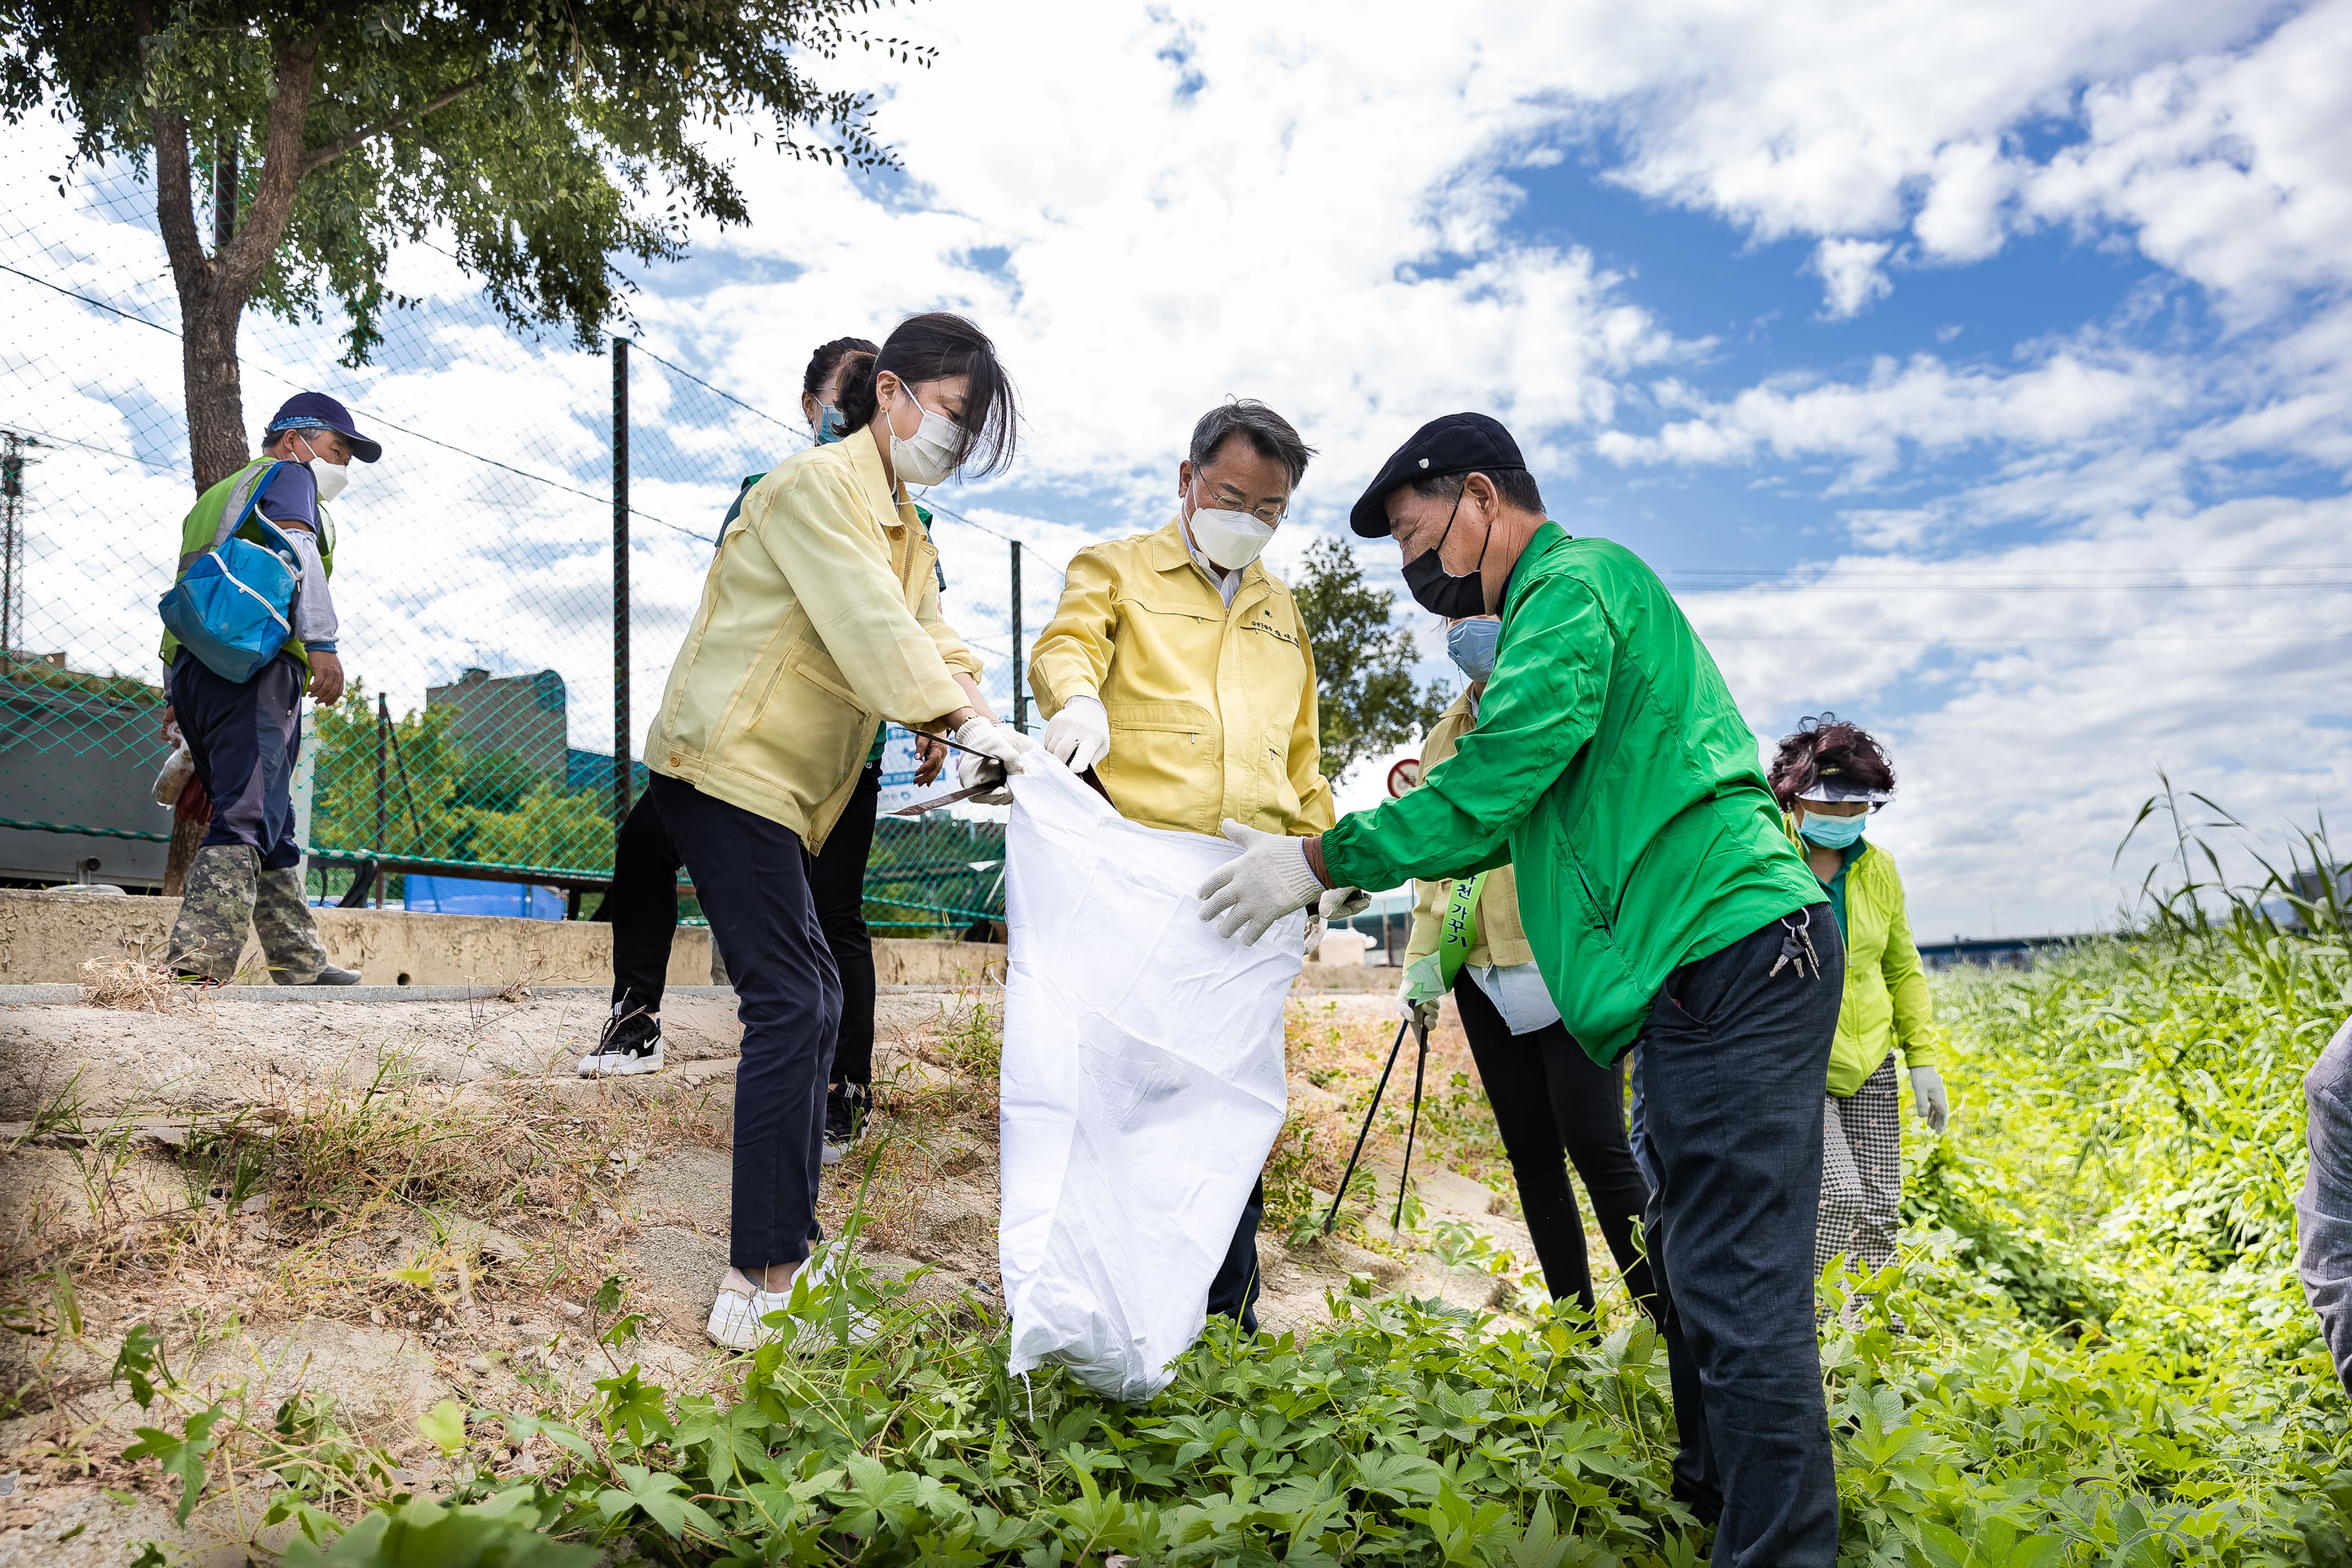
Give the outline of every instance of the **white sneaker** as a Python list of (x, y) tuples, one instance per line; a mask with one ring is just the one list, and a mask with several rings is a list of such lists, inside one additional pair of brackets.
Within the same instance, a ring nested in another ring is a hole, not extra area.
[[(793, 1349), (806, 1353), (833, 1342), (837, 1329), (829, 1308), (845, 1256), (838, 1242), (820, 1243), (786, 1292), (772, 1292), (754, 1285), (740, 1271), (731, 1269), (719, 1290), (706, 1325), (706, 1335), (713, 1343), (730, 1350), (748, 1351), (787, 1333), (793, 1335)], [(843, 1342), (862, 1344), (875, 1338), (880, 1328), (871, 1314), (851, 1309)], [(788, 1316), (796, 1306), (804, 1312), (814, 1308), (826, 1315), (812, 1322)], [(788, 1314), (781, 1323), (771, 1324), (767, 1320), (777, 1313)]]

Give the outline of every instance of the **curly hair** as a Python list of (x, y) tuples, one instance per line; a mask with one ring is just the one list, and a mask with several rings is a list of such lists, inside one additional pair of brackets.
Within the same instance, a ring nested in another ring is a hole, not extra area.
[(1826, 773), (1835, 775), (1840, 783), (1858, 787), (1892, 792), (1895, 786), (1895, 773), (1885, 749), (1863, 728), (1827, 711), (1802, 719), (1796, 731), (1782, 738), (1768, 774), (1769, 784), (1784, 811), (1791, 809), (1798, 797)]

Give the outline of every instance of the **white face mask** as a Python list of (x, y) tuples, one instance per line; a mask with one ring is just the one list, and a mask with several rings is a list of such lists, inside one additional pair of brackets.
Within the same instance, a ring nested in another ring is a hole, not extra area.
[(316, 447), (306, 439), (304, 445), (314, 453), (305, 463), (314, 476), (320, 502), (323, 504), (334, 499), (346, 487), (349, 478), (348, 465), (331, 464), (316, 455)]
[(952, 420), (923, 407), (908, 387), (907, 396), (923, 416), (913, 437), (902, 437), (897, 433), (894, 410), (890, 424), (890, 450), (894, 477), (905, 483), (926, 486), (940, 484), (955, 473), (961, 433)]
[(1246, 512), (1197, 508), (1187, 518), (1194, 541), (1207, 559), (1226, 571), (1238, 571), (1255, 561), (1275, 533), (1275, 527)]

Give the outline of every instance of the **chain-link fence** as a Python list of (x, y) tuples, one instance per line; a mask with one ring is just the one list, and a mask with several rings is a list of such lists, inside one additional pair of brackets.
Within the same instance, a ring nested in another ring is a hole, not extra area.
[[(723, 514), (741, 481), (809, 442), (797, 418), (797, 378), (738, 395), (702, 381), (647, 342), (584, 352), (559, 337), (530, 342), (509, 331), (446, 259), (420, 246), (396, 258), (393, 287), (409, 304), (387, 311), (366, 366), (347, 365), (336, 319), (292, 324), (248, 311), (240, 339), (246, 420), (255, 430), (298, 389), (336, 395), (386, 450), (332, 507), (338, 535), (333, 584), (350, 694), (314, 715), (302, 781), (314, 892), (416, 901), (454, 909), (457, 890), (499, 884), (577, 915), (610, 874), (616, 816), (645, 784), (635, 754), (697, 600)], [(79, 875), (140, 888), (161, 885), (172, 815), (149, 792), (164, 754), (157, 599), (172, 580), (181, 521), (192, 501), (175, 300), (148, 188), (121, 171), (85, 170), (60, 199), (47, 175), (65, 162), (16, 146), (0, 176), (0, 307), (13, 325), (0, 349), (0, 882), (50, 882)], [(868, 875), (869, 917), (903, 933), (1002, 919), (1002, 824), (980, 813), (880, 822)], [(1049, 616), (1062, 581), (1052, 562), (928, 499), (946, 579), (948, 616), (982, 655), (991, 701), (1013, 715), (1021, 643)], [(814, 344), (873, 325), (812, 321)]]

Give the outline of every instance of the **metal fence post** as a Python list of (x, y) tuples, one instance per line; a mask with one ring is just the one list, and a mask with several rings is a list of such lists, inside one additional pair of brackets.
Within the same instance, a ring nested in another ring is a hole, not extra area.
[(375, 907), (383, 907), (386, 878), (379, 861), (386, 851), (387, 815), (387, 752), (391, 731), (387, 695), (380, 690), (378, 700), (375, 758), (375, 803), (373, 847), (379, 862), (374, 887)]
[(1011, 676), (1014, 729), (1025, 731), (1027, 721), (1027, 697), (1023, 665), (1022, 546), (1017, 540), (1010, 543), (1010, 620), (1012, 660)]
[(628, 358), (629, 340), (614, 337), (612, 353), (613, 397), (612, 475), (613, 508), (613, 615), (614, 742), (613, 788), (615, 824), (625, 818), (631, 804), (629, 545)]
[(0, 433), (0, 654), (14, 658), (24, 653), (24, 584), (21, 579), (22, 544), (21, 512), (27, 450), (43, 445), (37, 439), (11, 429)]

